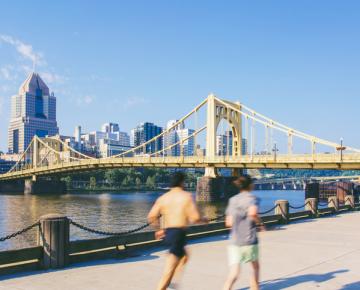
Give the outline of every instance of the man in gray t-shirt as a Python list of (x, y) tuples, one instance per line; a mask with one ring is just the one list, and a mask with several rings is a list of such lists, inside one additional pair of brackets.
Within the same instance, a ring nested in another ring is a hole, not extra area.
[(244, 246), (255, 245), (258, 243), (257, 234), (256, 223), (254, 219), (248, 215), (249, 208), (254, 206), (258, 207), (258, 200), (252, 193), (245, 191), (236, 195), (229, 200), (229, 203), (226, 211), (226, 215), (232, 218), (231, 237), (231, 244), (238, 246)]
[(255, 290), (259, 289), (259, 254), (257, 232), (257, 225), (263, 226), (258, 215), (258, 200), (251, 192), (254, 188), (252, 179), (247, 174), (238, 178), (234, 183), (239, 189), (241, 192), (230, 199), (226, 212), (226, 226), (231, 228), (230, 243), (228, 247), (230, 273), (224, 286), (223, 290), (231, 290), (238, 278), (240, 271), (240, 264), (251, 263), (253, 270), (253, 274), (251, 278), (251, 289)]

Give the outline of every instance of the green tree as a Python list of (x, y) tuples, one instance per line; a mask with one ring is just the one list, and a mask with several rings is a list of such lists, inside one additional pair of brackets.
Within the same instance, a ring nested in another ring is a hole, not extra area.
[(142, 183), (140, 178), (138, 177), (136, 177), (135, 182), (135, 183), (138, 189), (140, 187)]
[(155, 189), (156, 186), (155, 181), (155, 176), (151, 177), (153, 176), (148, 176), (146, 182), (146, 184), (147, 188), (151, 189)]
[(91, 176), (90, 179), (89, 184), (90, 182), (90, 188), (95, 188), (96, 186), (96, 182), (97, 184), (96, 179), (94, 176)]
[(71, 176), (67, 176), (60, 179), (65, 182), (67, 187), (67, 188), (71, 188), (72, 186), (72, 178)]

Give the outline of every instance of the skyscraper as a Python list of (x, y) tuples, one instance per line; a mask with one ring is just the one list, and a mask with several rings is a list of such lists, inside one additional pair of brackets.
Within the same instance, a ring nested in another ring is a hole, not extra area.
[(56, 115), (56, 99), (53, 93), (50, 94), (49, 88), (44, 82), (38, 74), (33, 72), (27, 78), (21, 86), (17, 95), (12, 96), (11, 101), (11, 116), (8, 134), (8, 148), (10, 153), (20, 153), (24, 152), (34, 136), (36, 135), (40, 137), (51, 136), (58, 134), (59, 130), (57, 126)]
[[(169, 148), (165, 151), (165, 155), (170, 156), (179, 156), (182, 154), (185, 156), (190, 156), (194, 155), (194, 137), (189, 137), (195, 132), (193, 129), (189, 129), (185, 128), (185, 124), (181, 123), (176, 126), (164, 135), (164, 148)], [(169, 129), (176, 124), (177, 120), (170, 120), (167, 124), (167, 129)], [(170, 148), (169, 147), (179, 142), (181, 140), (185, 140), (181, 147), (180, 144), (173, 146)]]
[[(228, 131), (223, 134), (217, 135), (216, 138), (216, 154), (219, 156), (232, 155), (233, 149), (232, 151), (233, 145), (233, 140), (232, 131)], [(242, 141), (242, 146), (241, 155), (246, 155), (247, 153), (247, 140), (243, 138)]]
[[(131, 142), (134, 147), (140, 146), (142, 144), (150, 140), (154, 137), (162, 133), (162, 128), (154, 124), (149, 122), (144, 122), (146, 123), (142, 123), (132, 130), (131, 131)], [(144, 154), (154, 153), (161, 150), (163, 145), (163, 138), (159, 138), (158, 137), (157, 142), (151, 142), (144, 147), (146, 147), (144, 151), (138, 152), (136, 153), (140, 154)]]

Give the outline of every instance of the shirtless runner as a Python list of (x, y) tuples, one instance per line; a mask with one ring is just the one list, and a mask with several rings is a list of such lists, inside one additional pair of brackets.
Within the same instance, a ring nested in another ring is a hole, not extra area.
[[(174, 276), (179, 277), (188, 259), (188, 255), (185, 249), (186, 241), (186, 229), (188, 225), (200, 222), (201, 220), (199, 212), (192, 197), (191, 193), (184, 191), (184, 187), (185, 175), (180, 172), (176, 172), (172, 179), (171, 190), (158, 198), (148, 216), (149, 222), (156, 226), (159, 226), (159, 217), (161, 214), (161, 229), (156, 232), (156, 238), (160, 239), (164, 238), (165, 243), (169, 249), (169, 253), (164, 272), (157, 288), (157, 290), (166, 290), (169, 286)], [(176, 287), (175, 284), (171, 287)]]

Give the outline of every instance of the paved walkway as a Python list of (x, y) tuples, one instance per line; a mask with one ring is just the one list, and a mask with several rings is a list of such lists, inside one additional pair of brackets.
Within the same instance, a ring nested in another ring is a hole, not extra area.
[[(262, 280), (262, 289), (340, 289), (345, 290), (360, 289), (360, 212), (346, 213), (337, 216), (300, 222), (269, 231), (261, 234)], [(141, 257), (122, 260), (103, 261), (99, 263), (84, 264), (65, 270), (44, 273), (38, 272), (15, 277), (7, 277), (0, 282), (0, 289), (13, 290), (130, 290), (153, 290), (161, 273), (164, 262), (165, 252), (152, 252)], [(184, 275), (182, 289), (187, 290), (220, 290), (227, 271), (226, 250), (226, 242), (225, 237), (216, 237), (201, 240), (188, 246), (193, 256)], [(244, 267), (243, 276), (239, 282), (236, 289), (247, 289), (247, 267)]]

